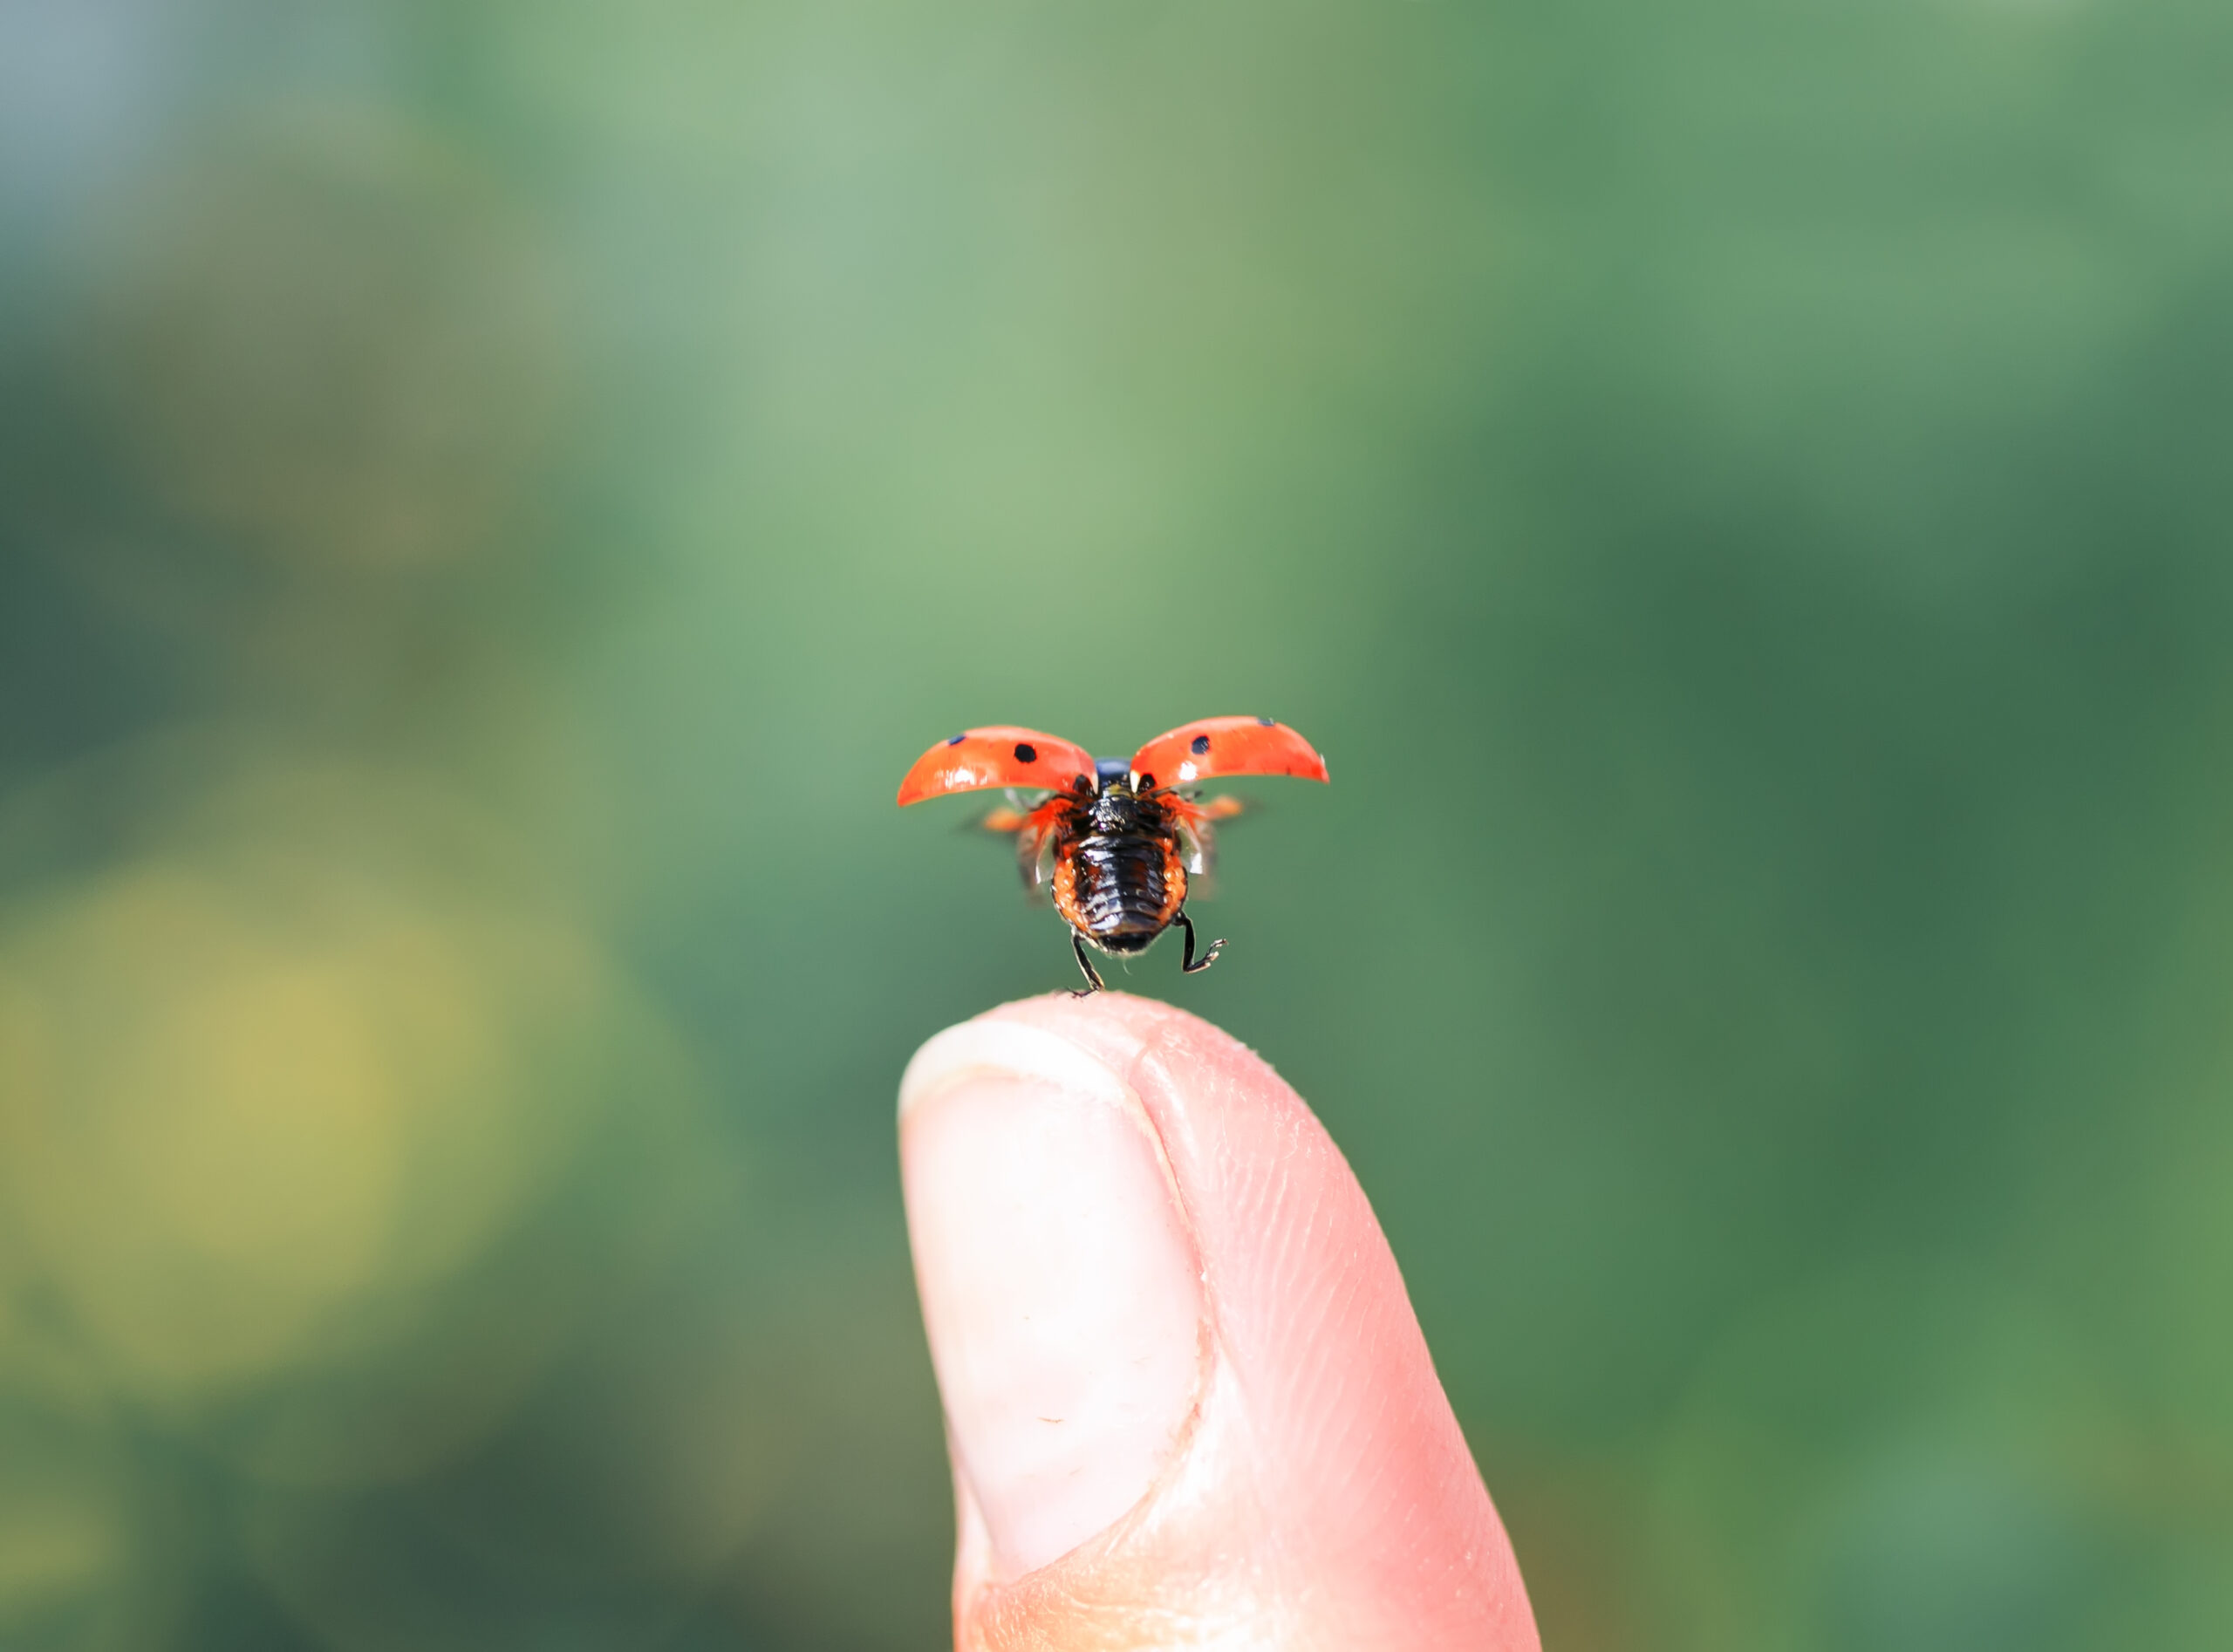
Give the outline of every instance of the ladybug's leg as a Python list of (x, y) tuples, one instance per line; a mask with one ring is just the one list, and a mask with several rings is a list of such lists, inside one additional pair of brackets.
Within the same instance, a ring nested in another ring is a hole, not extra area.
[(1076, 998), (1082, 998), (1104, 989), (1105, 984), (1089, 959), (1080, 936), (1073, 930), (1072, 939), (1074, 952), (1089, 984), (1085, 988), (1073, 992), (1070, 995)]
[(1215, 962), (1226, 940), (1222, 939), (1213, 941), (1204, 956), (1198, 962), (1195, 957), (1196, 938), (1193, 925), (1182, 909), (1172, 919), (1183, 928), (1185, 938), (1185, 954), (1182, 965), (1182, 973), (1192, 973), (1205, 971)]

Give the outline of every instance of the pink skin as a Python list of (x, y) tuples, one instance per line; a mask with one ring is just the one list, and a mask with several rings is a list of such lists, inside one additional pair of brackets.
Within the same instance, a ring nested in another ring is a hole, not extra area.
[(948, 1420), (960, 1526), (954, 1595), (957, 1646), (971, 1652), (1174, 1647), (1535, 1652), (1540, 1642), (1511, 1548), (1439, 1384), (1390, 1250), (1349, 1165), (1302, 1101), (1253, 1053), (1196, 1017), (1159, 1003), (1106, 993), (1010, 1004), (931, 1041), (902, 1082), (900, 1147), (918, 1284)]

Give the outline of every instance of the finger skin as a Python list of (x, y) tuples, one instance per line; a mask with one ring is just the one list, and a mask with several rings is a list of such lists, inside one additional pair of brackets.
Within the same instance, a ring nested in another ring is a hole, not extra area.
[(1020, 1577), (1002, 1578), (965, 1479), (958, 1489), (959, 1537), (954, 1596), (957, 1646), (969, 1652), (1185, 1647), (1536, 1652), (1540, 1642), (1511, 1547), (1443, 1392), (1390, 1248), (1348, 1164), (1301, 1098), (1254, 1053), (1200, 1019), (1159, 1002), (1103, 993), (1024, 1000), (980, 1019), (1032, 1025), (1075, 1043), (1129, 1083), (1156, 1131), (1201, 1264), (1209, 1334), (1198, 1401), (1150, 1492), (1112, 1526), (1058, 1559)]

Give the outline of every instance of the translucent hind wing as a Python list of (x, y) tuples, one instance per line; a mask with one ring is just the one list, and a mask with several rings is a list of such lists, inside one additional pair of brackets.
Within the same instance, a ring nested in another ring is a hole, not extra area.
[(1244, 810), (1239, 800), (1222, 796), (1198, 802), (1191, 798), (1174, 797), (1171, 805), (1181, 863), (1188, 875), (1188, 898), (1208, 898), (1214, 895), (1218, 845), (1214, 823), (1237, 816)]
[(1058, 797), (1045, 799), (1027, 810), (1013, 803), (992, 809), (980, 821), (984, 829), (1010, 834), (1014, 838), (1018, 870), (1028, 899), (1035, 905), (1050, 905), (1054, 864), (1061, 823), (1069, 807), (1068, 800)]
[(1213, 829), (1206, 819), (1189, 820), (1182, 817), (1176, 824), (1179, 858), (1191, 880), (1207, 877), (1214, 868), (1216, 852)]
[(1037, 905), (1052, 905), (1052, 886), (1058, 834), (1052, 821), (1026, 824), (1016, 835), (1017, 866), (1028, 901)]

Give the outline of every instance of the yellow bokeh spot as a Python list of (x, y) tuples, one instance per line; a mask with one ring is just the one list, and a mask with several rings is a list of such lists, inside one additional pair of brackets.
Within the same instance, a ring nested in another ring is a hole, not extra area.
[(156, 860), (130, 867), (0, 932), (0, 1198), (24, 1253), (125, 1388), (154, 1398), (214, 1397), (363, 1339), (364, 1321), (470, 1259), (564, 1150), (567, 1101), (536, 1086), (537, 1044), (552, 1027), (595, 1017), (600, 982), (591, 955), (561, 927), (523, 915), (453, 907), (337, 870), (272, 891), (190, 863)]

